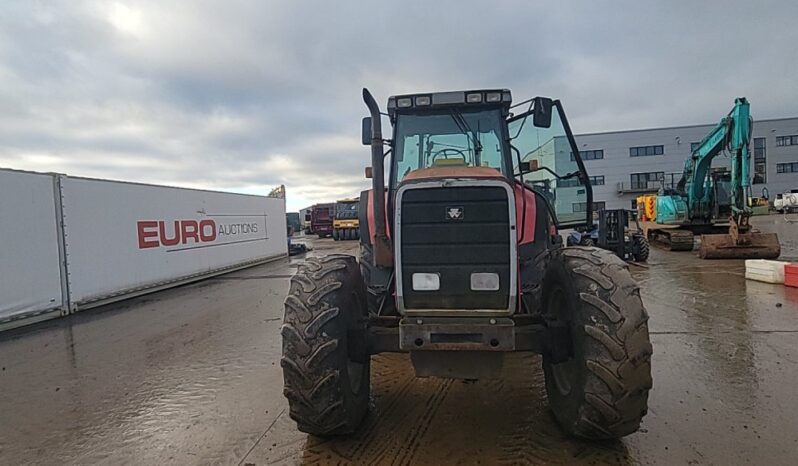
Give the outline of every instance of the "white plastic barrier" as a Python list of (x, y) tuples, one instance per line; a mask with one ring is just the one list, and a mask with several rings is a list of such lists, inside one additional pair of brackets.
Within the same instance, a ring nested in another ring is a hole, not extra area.
[(785, 266), (786, 262), (769, 260), (755, 259), (750, 259), (745, 261), (746, 269), (745, 274), (746, 279), (776, 284), (783, 284), (785, 277)]
[(55, 316), (66, 310), (65, 296), (62, 290), (62, 265), (59, 244), (55, 176), (51, 175), (10, 170), (0, 170), (0, 329), (15, 326), (16, 322), (23, 320), (29, 322)]
[(62, 176), (61, 183), (70, 305), (75, 310), (147, 292), (286, 255), (287, 251), (285, 199)]

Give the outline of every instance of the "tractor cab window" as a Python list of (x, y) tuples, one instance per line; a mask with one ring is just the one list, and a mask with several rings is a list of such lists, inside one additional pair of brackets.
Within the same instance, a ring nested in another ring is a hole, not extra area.
[(521, 114), (509, 119), (508, 130), (513, 154), (512, 158), (515, 165), (515, 173), (520, 173), (517, 166), (519, 158), (523, 162), (532, 162), (532, 172), (523, 175), (523, 182), (546, 197), (556, 213), (558, 226), (578, 225), (589, 223), (590, 209), (585, 208), (589, 203), (588, 193), (592, 192), (590, 186), (585, 186), (580, 177), (579, 151), (574, 151), (573, 139), (564, 128), (562, 111), (558, 101), (551, 108), (551, 127), (538, 127), (533, 123), (533, 114)]
[(502, 127), (504, 123), (499, 109), (468, 111), (452, 108), (441, 112), (418, 114), (400, 114), (397, 119), (395, 134), (395, 152), (392, 185), (402, 181), (410, 172), (423, 168), (438, 167), (491, 167), (503, 173), (507, 173), (502, 154)]

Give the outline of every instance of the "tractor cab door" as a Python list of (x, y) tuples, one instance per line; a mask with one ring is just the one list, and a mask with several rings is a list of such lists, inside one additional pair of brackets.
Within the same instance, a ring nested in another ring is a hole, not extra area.
[(530, 103), (528, 110), (518, 115), (511, 115), (508, 121), (508, 135), (511, 154), (517, 179), (542, 196), (548, 202), (558, 228), (570, 228), (592, 224), (592, 190), (585, 170), (560, 102), (542, 98), (535, 98)]

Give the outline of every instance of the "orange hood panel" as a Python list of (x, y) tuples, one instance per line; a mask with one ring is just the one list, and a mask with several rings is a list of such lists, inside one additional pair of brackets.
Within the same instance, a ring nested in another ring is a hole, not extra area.
[(460, 178), (503, 178), (503, 175), (496, 169), (488, 167), (468, 167), (459, 166), (455, 167), (432, 167), (415, 170), (409, 173), (401, 182), (424, 180), (429, 179)]

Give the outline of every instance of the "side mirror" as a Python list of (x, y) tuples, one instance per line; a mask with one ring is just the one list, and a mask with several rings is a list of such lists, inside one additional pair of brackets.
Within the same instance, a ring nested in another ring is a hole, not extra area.
[(305, 221), (311, 221), (312, 218), (310, 213), (306, 213), (308, 214), (305, 214)]
[(367, 179), (371, 179), (373, 176), (373, 170), (371, 166), (367, 166), (369, 167), (365, 167), (365, 176)]
[(366, 146), (371, 145), (371, 141), (372, 125), (371, 117), (364, 117), (362, 120), (362, 144)]
[(552, 111), (553, 103), (552, 99), (544, 97), (534, 97), (533, 121), (534, 127), (549, 128), (551, 125)]

